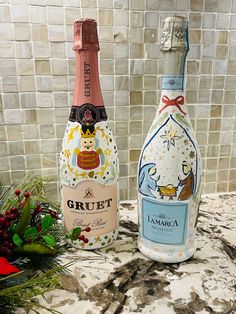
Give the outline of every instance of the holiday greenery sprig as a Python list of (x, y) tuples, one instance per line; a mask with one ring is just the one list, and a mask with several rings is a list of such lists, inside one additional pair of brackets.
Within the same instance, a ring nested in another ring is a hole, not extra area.
[(17, 204), (9, 209), (4, 213), (0, 213), (0, 254), (3, 256), (10, 257), (16, 252), (34, 254), (51, 254), (55, 253), (57, 242), (51, 231), (58, 216), (57, 212), (49, 208), (48, 204), (44, 203), (35, 203), (30, 201), (30, 192), (25, 192), (23, 199), (21, 191), (18, 188), (15, 192), (17, 199)]

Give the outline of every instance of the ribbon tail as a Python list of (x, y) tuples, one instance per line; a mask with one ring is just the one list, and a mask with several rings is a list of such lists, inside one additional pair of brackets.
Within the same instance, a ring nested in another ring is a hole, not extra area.
[(176, 106), (181, 112), (182, 113), (186, 116), (187, 113), (183, 111), (179, 104), (176, 104)]

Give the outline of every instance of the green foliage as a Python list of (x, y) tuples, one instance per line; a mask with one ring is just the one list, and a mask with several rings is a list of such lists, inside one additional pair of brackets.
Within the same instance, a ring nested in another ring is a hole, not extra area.
[(48, 230), (53, 226), (54, 222), (53, 217), (52, 219), (51, 215), (45, 215), (45, 216), (42, 221), (41, 226), (42, 224), (42, 228), (45, 232), (45, 230)]
[(26, 239), (30, 237), (33, 238), (37, 236), (38, 235), (38, 231), (36, 227), (34, 226), (30, 226), (32, 227), (28, 227), (25, 231), (24, 234), (23, 238), (24, 236), (24, 239)]
[(81, 233), (81, 228), (79, 227), (75, 227), (77, 228), (72, 229), (66, 234), (66, 238), (70, 239), (72, 242), (76, 240), (77, 240)]
[[(30, 300), (34, 297), (38, 295), (43, 295), (47, 292), (57, 288), (61, 288), (61, 277), (60, 273), (64, 272), (72, 263), (67, 264), (62, 266), (56, 266), (45, 272), (37, 271), (35, 275), (30, 278), (26, 278), (25, 272), (15, 274), (3, 279), (0, 279), (0, 305), (1, 313), (14, 313), (15, 307), (21, 307), (25, 309), (27, 313), (31, 310), (37, 313), (44, 308), (45, 309), (52, 313), (61, 313), (59, 312), (45, 307)], [(4, 290), (2, 287), (4, 283), (5, 285)], [(7, 283), (11, 283), (8, 285)]]
[(35, 241), (33, 242), (22, 245), (16, 249), (16, 252), (20, 253), (29, 254), (45, 255), (50, 254), (55, 254), (56, 252), (57, 251), (53, 248), (51, 248), (47, 245), (45, 245), (40, 242)]
[(46, 243), (47, 244), (51, 247), (55, 247), (57, 243), (55, 239), (52, 235), (48, 234), (49, 235), (42, 236), (42, 237)]
[(31, 215), (30, 203), (30, 199), (28, 198), (25, 203), (24, 208), (23, 206), (22, 211), (19, 222), (15, 228), (15, 232), (20, 235), (22, 235), (29, 224), (30, 223)]
[(20, 237), (16, 232), (13, 236), (13, 241), (16, 246), (20, 247), (23, 243), (23, 242)]

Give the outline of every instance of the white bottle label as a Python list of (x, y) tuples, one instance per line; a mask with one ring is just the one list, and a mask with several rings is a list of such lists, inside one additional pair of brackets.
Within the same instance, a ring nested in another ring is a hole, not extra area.
[(64, 215), (64, 223), (66, 230), (70, 230), (80, 226), (83, 229), (90, 226), (91, 230), (88, 235), (90, 239), (88, 246), (94, 246), (94, 244), (101, 245), (103, 241), (109, 241), (109, 238), (103, 239), (102, 235), (107, 235), (118, 227), (118, 207), (117, 188), (117, 184), (103, 186), (103, 185), (97, 183), (93, 180), (86, 180), (81, 182), (75, 187), (65, 186), (67, 185), (62, 186), (62, 196)]
[(184, 245), (186, 236), (186, 229), (188, 221), (188, 204), (184, 203), (178, 203), (176, 202), (172, 203), (160, 202), (144, 197), (142, 200), (142, 231), (143, 237), (154, 242), (162, 244), (173, 245)]

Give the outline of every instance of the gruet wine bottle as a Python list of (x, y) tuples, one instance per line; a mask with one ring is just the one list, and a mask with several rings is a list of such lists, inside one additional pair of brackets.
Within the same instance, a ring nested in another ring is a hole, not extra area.
[(79, 228), (88, 230), (91, 229), (86, 235), (87, 241), (83, 241), (77, 240), (72, 243), (76, 248), (93, 249), (105, 246), (113, 242), (117, 236), (118, 232), (118, 157), (117, 148), (110, 128), (108, 124), (106, 111), (104, 105), (100, 87), (98, 69), (98, 56), (99, 46), (96, 21), (91, 19), (82, 19), (74, 23), (74, 49), (76, 53), (76, 78), (73, 103), (70, 114), (62, 145), (62, 151), (60, 157), (60, 171), (61, 189), (64, 223), (65, 228), (68, 233)]
[(191, 258), (195, 251), (195, 234), (197, 217), (200, 199), (201, 161), (199, 148), (195, 138), (186, 107), (184, 89), (184, 68), (186, 56), (189, 48), (188, 39), (188, 24), (183, 17), (174, 16), (165, 19), (161, 41), (161, 49), (164, 57), (163, 64), (162, 93), (157, 112), (141, 152), (138, 169), (138, 185), (139, 231), (138, 247), (143, 254), (151, 259), (167, 263), (178, 262)]

